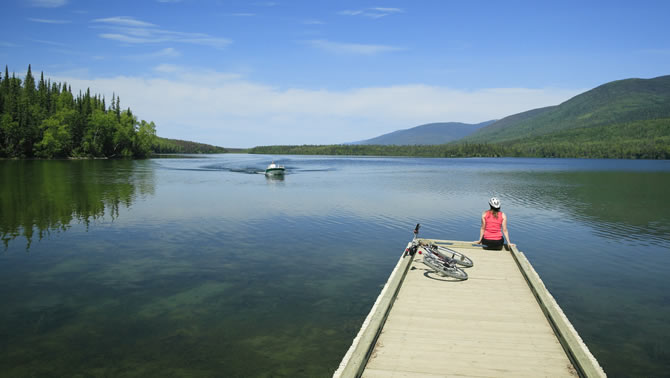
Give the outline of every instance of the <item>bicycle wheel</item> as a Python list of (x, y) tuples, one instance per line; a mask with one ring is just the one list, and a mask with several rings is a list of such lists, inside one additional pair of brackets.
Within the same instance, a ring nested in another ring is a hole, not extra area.
[(437, 272), (440, 274), (444, 275), (461, 280), (466, 280), (469, 278), (468, 277), (467, 273), (460, 268), (455, 266), (451, 267), (447, 266), (443, 266), (442, 270)]
[(447, 276), (461, 280), (466, 280), (468, 277), (467, 273), (460, 268), (454, 265), (451, 265), (444, 261), (428, 254), (431, 252), (427, 252), (422, 260), (423, 263), (439, 274), (443, 276)]
[(445, 257), (452, 260), (457, 264), (464, 267), (472, 267), (474, 264), (472, 260), (464, 254), (443, 246), (435, 245), (431, 245), (438, 248), (434, 248), (436, 252)]

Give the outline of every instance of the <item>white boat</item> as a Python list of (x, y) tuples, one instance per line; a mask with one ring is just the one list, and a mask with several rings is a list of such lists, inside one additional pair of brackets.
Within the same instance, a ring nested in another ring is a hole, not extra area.
[(266, 169), (265, 171), (265, 175), (271, 176), (284, 175), (285, 171), (285, 167), (277, 164), (273, 161)]

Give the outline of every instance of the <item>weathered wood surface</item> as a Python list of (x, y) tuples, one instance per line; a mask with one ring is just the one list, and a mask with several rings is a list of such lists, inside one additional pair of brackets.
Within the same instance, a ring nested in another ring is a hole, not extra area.
[(489, 251), (461, 242), (455, 242), (450, 247), (469, 256), (474, 262), (474, 267), (465, 269), (470, 278), (463, 282), (439, 276), (422, 263), (422, 255), (417, 254), (409, 268), (363, 373), (362, 377), (432, 377), (455, 376), (498, 377), (575, 377), (577, 373), (510, 251)]

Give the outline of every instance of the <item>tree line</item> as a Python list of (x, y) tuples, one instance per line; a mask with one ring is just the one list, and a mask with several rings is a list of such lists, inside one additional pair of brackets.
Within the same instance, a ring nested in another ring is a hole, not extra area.
[(670, 137), (666, 142), (662, 143), (658, 141), (637, 141), (623, 142), (614, 146), (605, 142), (591, 142), (580, 144), (576, 144), (565, 141), (558, 143), (498, 143), (494, 144), (480, 143), (471, 143), (436, 145), (312, 145), (276, 146), (260, 146), (249, 149), (248, 153), (258, 154), (327, 155), (372, 156), (440, 157), (447, 158), (482, 157), (529, 157), (552, 158), (588, 158), (651, 159), (670, 159)]
[(144, 158), (150, 154), (156, 138), (155, 126), (153, 122), (139, 121), (130, 109), (122, 110), (119, 97), (113, 96), (108, 106), (104, 97), (91, 94), (89, 89), (74, 96), (70, 85), (65, 82), (61, 83), (52, 82), (41, 74), (37, 83), (29, 65), (24, 80), (9, 74), (7, 65), (3, 76), (0, 73), (0, 157), (19, 158), (49, 158), (94, 157), (118, 158), (123, 157)]
[(470, 142), (454, 142), (438, 145), (303, 145), (261, 146), (250, 149), (248, 153), (265, 154), (329, 155), (407, 156), (412, 157), (527, 157), (558, 158), (608, 158), (631, 159), (670, 159), (670, 118), (655, 119), (624, 122), (595, 127), (573, 128), (545, 135), (522, 138), (511, 141), (484, 143)]
[[(564, 133), (548, 136), (528, 138), (510, 142), (490, 143), (453, 143), (438, 145), (303, 145), (261, 146), (252, 148), (247, 152), (259, 154), (331, 155), (394, 156), (421, 157), (445, 157), (449, 158), (472, 157), (531, 157), (554, 158), (609, 158), (632, 159), (670, 159), (670, 119), (663, 120), (641, 121), (618, 127), (609, 136), (604, 128), (594, 128), (574, 129)], [(653, 129), (661, 129), (665, 135), (654, 134)], [(638, 133), (637, 137), (632, 137), (627, 133)], [(650, 129), (653, 135), (646, 135)], [(643, 122), (646, 127), (639, 127)]]
[(206, 154), (225, 153), (229, 151), (225, 148), (212, 145), (182, 140), (157, 137), (152, 148), (153, 152), (159, 154), (173, 154), (177, 153), (184, 154)]

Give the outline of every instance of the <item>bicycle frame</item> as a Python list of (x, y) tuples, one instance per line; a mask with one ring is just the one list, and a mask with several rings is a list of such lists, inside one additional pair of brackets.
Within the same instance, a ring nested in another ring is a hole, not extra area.
[(408, 253), (413, 256), (418, 251), (423, 257), (422, 262), (440, 275), (452, 277), (463, 280), (467, 279), (467, 274), (461, 268), (457, 267), (457, 261), (450, 257), (439, 253), (438, 248), (434, 248), (429, 245), (424, 245), (421, 240), (417, 240), (418, 232), (420, 225), (418, 223), (414, 231), (414, 237), (411, 243), (411, 246), (405, 250), (405, 257)]

